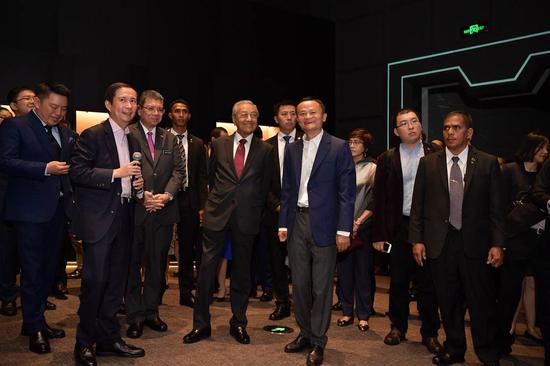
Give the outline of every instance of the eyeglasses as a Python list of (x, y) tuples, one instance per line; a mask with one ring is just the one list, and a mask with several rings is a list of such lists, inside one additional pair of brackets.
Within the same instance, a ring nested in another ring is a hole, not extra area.
[(362, 145), (363, 143), (363, 141), (359, 140), (349, 140), (348, 143), (350, 146), (357, 145)]
[(254, 112), (249, 113), (247, 112), (240, 112), (242, 113), (237, 113), (237, 117), (241, 119), (246, 119), (250, 117), (252, 119), (257, 119), (259, 115), (258, 113)]
[(398, 128), (403, 127), (408, 125), (411, 126), (415, 126), (415, 125), (420, 123), (420, 121), (418, 119), (414, 118), (410, 120), (405, 120), (398, 123), (397, 122), (396, 128)]
[(142, 108), (148, 112), (148, 113), (152, 113), (157, 112), (163, 114), (165, 111), (165, 109), (160, 107), (142, 106), (140, 107)]
[(23, 100), (27, 102), (32, 101), (34, 100), (34, 96), (26, 96), (22, 97), (16, 100), (15, 102), (18, 102)]

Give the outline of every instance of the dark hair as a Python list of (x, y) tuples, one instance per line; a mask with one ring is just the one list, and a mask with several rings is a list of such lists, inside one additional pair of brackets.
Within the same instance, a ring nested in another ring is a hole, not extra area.
[(129, 88), (135, 90), (133, 87), (126, 83), (122, 82), (115, 82), (107, 87), (106, 92), (105, 90), (104, 100), (109, 102), (112, 103), (118, 89), (123, 88)]
[(163, 103), (164, 101), (164, 97), (158, 92), (154, 90), (145, 90), (140, 94), (138, 103), (141, 107), (145, 103), (146, 99), (152, 99), (160, 101)]
[(19, 94), (23, 91), (27, 90), (35, 92), (33, 88), (28, 86), (21, 86), (13, 88), (8, 92), (7, 97), (8, 104), (15, 103)]
[(365, 129), (361, 128), (356, 128), (349, 133), (348, 140), (355, 138), (362, 140), (365, 151), (366, 152), (371, 145), (372, 145), (374, 141), (374, 137), (373, 136), (370, 132)]
[(396, 113), (392, 116), (393, 124), (394, 122), (394, 127), (397, 126), (397, 117), (402, 114), (410, 113), (414, 113), (420, 121), (420, 115), (417, 110), (413, 109), (414, 108), (404, 107), (406, 108), (402, 108), (395, 112)]
[(324, 104), (320, 99), (310, 96), (308, 96), (301, 99), (298, 104), (301, 104), (302, 102), (313, 101), (317, 102), (321, 107), (323, 115), (326, 111), (326, 109)]
[(289, 100), (282, 100), (278, 102), (277, 102), (274, 107), (274, 116), (277, 116), (280, 108), (283, 106), (285, 106), (289, 105), (295, 107), (295, 103)]
[(549, 141), (547, 137), (536, 132), (530, 132), (523, 138), (519, 148), (516, 152), (515, 157), (516, 161), (521, 162), (530, 162), (534, 161), (534, 157), (537, 152), (545, 145), (549, 143)]
[(473, 128), (473, 121), (472, 116), (468, 112), (461, 110), (455, 110), (457, 111), (452, 111), (447, 114), (444, 119), (445, 120), (448, 118), (455, 116), (459, 116), (462, 117), (464, 124), (467, 129), (469, 128)]
[(226, 132), (224, 133), (228, 134), (228, 132), (225, 128), (221, 127), (216, 127), (211, 131), (210, 136), (210, 141), (213, 138), (217, 139), (218, 138), (221, 136), (222, 132)]
[(171, 112), (174, 105), (180, 103), (180, 104), (184, 104), (188, 109), (190, 112), (190, 106), (189, 102), (183, 99), (177, 99), (173, 101), (172, 101), (169, 106), (169, 111)]
[(69, 88), (63, 84), (59, 83), (54, 83), (44, 82), (37, 85), (35, 93), (40, 100), (47, 98), (51, 93), (53, 93), (64, 96), (70, 98), (71, 92)]

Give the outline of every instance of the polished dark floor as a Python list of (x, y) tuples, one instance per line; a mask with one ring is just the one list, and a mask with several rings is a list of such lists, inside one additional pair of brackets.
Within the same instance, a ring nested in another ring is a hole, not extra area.
[[(213, 333), (211, 339), (196, 344), (182, 345), (182, 337), (191, 329), (192, 309), (178, 305), (177, 280), (170, 276), (170, 286), (164, 297), (164, 303), (161, 307), (161, 317), (168, 323), (169, 329), (167, 333), (156, 333), (146, 327), (142, 338), (136, 340), (126, 340), (145, 349), (146, 357), (137, 359), (123, 359), (112, 357), (98, 357), (98, 365), (206, 365), (211, 366), (234, 365), (305, 365), (305, 354), (283, 354), (284, 345), (293, 339), (297, 334), (272, 334), (261, 330), (265, 325), (272, 324), (288, 325), (296, 329), (296, 324), (292, 317), (278, 322), (269, 321), (268, 316), (273, 307), (273, 303), (264, 303), (252, 298), (248, 312), (249, 322), (248, 331), (251, 338), (251, 345), (237, 344), (229, 334), (230, 305), (228, 301), (212, 304)], [(336, 327), (336, 321), (339, 314), (333, 312), (333, 319), (328, 334), (329, 340), (325, 354), (325, 365), (412, 365), (416, 366), (431, 365), (431, 356), (420, 343), (419, 326), (415, 303), (411, 303), (411, 317), (408, 341), (396, 346), (383, 345), (383, 338), (388, 331), (389, 319), (380, 315), (370, 319), (370, 331), (361, 333), (356, 326)], [(72, 355), (76, 327), (78, 320), (76, 313), (78, 302), (79, 280), (69, 280), (69, 299), (64, 301), (49, 298), (57, 304), (57, 310), (45, 313), (50, 325), (64, 328), (67, 334), (66, 338), (51, 341), (52, 353), (45, 355), (37, 355), (28, 351), (28, 338), (20, 335), (21, 313), (14, 317), (0, 316), (0, 365), (32, 365), (74, 365)], [(510, 356), (501, 361), (501, 365), (527, 366), (543, 365), (543, 352), (541, 347), (519, 336)], [(375, 308), (379, 312), (386, 312), (388, 303), (388, 277), (378, 277), (378, 289)], [(472, 350), (470, 334), (468, 329), (469, 348), (466, 357), (467, 365), (480, 364)], [(519, 324), (517, 331), (522, 334), (525, 329), (524, 324)]]

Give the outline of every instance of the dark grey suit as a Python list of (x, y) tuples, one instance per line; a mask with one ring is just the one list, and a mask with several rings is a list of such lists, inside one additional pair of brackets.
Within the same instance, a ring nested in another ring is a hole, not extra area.
[(235, 135), (219, 138), (212, 143), (209, 172), (209, 186), (210, 190), (205, 207), (205, 212), (203, 225), (204, 233), (203, 252), (199, 277), (197, 302), (194, 312), (194, 328), (199, 329), (210, 325), (209, 303), (220, 257), (224, 248), (227, 232), (231, 232), (233, 256), (233, 269), (231, 281), (231, 304), (233, 315), (230, 324), (234, 326), (247, 326), (246, 311), (250, 287), (250, 264), (254, 238), (259, 231), (262, 212), (271, 181), (273, 168), (273, 150), (270, 145), (253, 136), (241, 176), (238, 178), (234, 166), (233, 143)]
[(464, 192), (462, 208), (462, 230), (452, 229), (449, 223), (450, 205), (446, 154), (445, 150), (438, 151), (421, 159), (418, 167), (413, 196), (409, 229), (409, 240), (413, 243), (425, 243), (428, 262), (434, 281), (446, 336), (445, 349), (451, 356), (462, 357), (466, 350), (466, 340), (464, 332), (464, 305), (468, 306), (470, 315), (473, 341), (476, 353), (482, 362), (496, 361), (498, 357), (496, 338), (496, 313), (495, 286), (490, 267), (486, 262), (490, 247), (503, 244), (503, 207), (501, 174), (496, 158), (470, 146), (466, 163), (466, 173), (464, 179)]
[[(130, 125), (130, 133), (137, 142), (142, 154), (141, 169), (144, 180), (144, 190), (155, 194), (168, 192), (175, 198), (170, 201), (159, 211), (148, 213), (143, 205), (139, 204), (135, 206), (135, 228), (131, 256), (126, 296), (127, 314), (127, 320), (129, 324), (149, 318), (155, 318), (158, 314), (158, 307), (164, 283), (164, 275), (166, 268), (167, 256), (172, 237), (173, 224), (179, 221), (179, 212), (176, 198), (185, 177), (185, 167), (181, 152), (175, 136), (158, 126), (155, 133), (155, 160), (151, 156), (144, 131), (140, 123)], [(140, 271), (142, 267), (146, 268), (143, 285)]]

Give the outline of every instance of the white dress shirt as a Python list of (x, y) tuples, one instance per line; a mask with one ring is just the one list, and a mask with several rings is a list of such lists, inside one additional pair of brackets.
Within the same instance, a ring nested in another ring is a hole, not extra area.
[(245, 154), (243, 164), (243, 168), (246, 164), (246, 160), (250, 149), (251, 142), (253, 137), (253, 134), (247, 135), (249, 136), (245, 138), (240, 135), (237, 131), (234, 135), (233, 150), (233, 157), (235, 157), (236, 152), (239, 145), (240, 140), (244, 138), (245, 140), (246, 138), (246, 142), (244, 145), (245, 150)]
[[(125, 129), (123, 129), (109, 117), (109, 122), (111, 127), (113, 131), (114, 136), (119, 160), (119, 167), (125, 166), (130, 163), (129, 148), (127, 137), (129, 130), (127, 126)], [(127, 198), (131, 198), (131, 177), (125, 177), (121, 178), (122, 192), (121, 197)], [(113, 175), (112, 181), (114, 181), (114, 170)]]
[(296, 129), (292, 131), (287, 135), (279, 131), (277, 136), (278, 144), (278, 153), (280, 169), (280, 175), (281, 185), (282, 183), (283, 169), (284, 163), (285, 147), (286, 143), (284, 137), (285, 136), (290, 136), (289, 143), (291, 143), (295, 141), (296, 131)]
[(463, 183), (466, 174), (469, 146), (466, 146), (466, 147), (459, 155), (454, 155), (447, 147), (445, 148), (446, 154), (447, 169), (448, 187), (450, 187), (450, 174), (451, 168), (453, 164), (452, 158), (455, 156), (458, 156), (459, 159), (457, 163), (461, 171), (463, 179)]

